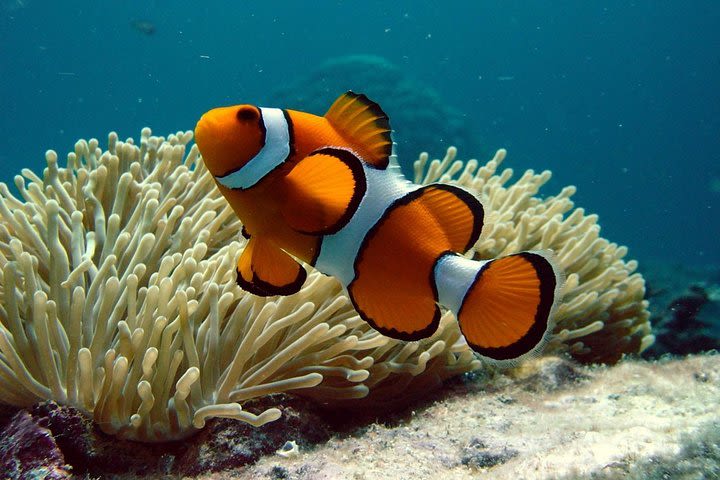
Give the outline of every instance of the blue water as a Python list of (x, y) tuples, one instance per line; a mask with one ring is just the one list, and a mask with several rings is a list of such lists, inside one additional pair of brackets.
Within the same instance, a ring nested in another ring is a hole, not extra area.
[[(630, 247), (630, 256), (642, 260), (661, 259), (694, 264), (720, 261), (720, 8), (718, 0), (682, 2), (642, 0), (528, 2), (506, 0), (451, 2), (387, 1), (243, 2), (151, 1), (55, 2), (36, 0), (0, 0), (0, 178), (8, 182), (22, 167), (42, 168), (46, 148), (69, 152), (77, 138), (104, 137), (110, 129), (135, 138), (146, 124), (159, 134), (192, 128), (201, 112), (220, 104), (263, 101), (329, 58), (353, 54), (380, 55), (412, 79), (435, 90), (440, 101), (459, 112), (474, 136), (460, 156), (486, 158), (499, 146), (509, 149), (508, 167), (554, 171), (553, 183), (543, 191), (550, 195), (566, 184), (578, 185), (577, 204), (599, 215), (605, 237)], [(154, 26), (154, 34), (136, 23)]]

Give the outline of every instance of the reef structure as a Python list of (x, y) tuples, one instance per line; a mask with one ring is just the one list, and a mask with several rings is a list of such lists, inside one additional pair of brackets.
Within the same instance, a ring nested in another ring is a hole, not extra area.
[(324, 114), (327, 108), (337, 98), (337, 92), (349, 91), (362, 92), (380, 104), (392, 121), (399, 161), (404, 172), (410, 173), (413, 157), (421, 148), (431, 152), (445, 151), (451, 144), (464, 150), (476, 151), (480, 146), (479, 129), (464, 113), (445, 102), (435, 89), (404, 72), (402, 68), (383, 57), (372, 55), (347, 55), (330, 58), (305, 72), (294, 75), (292, 81), (281, 86), (266, 98), (266, 105), (286, 105), (292, 108), (320, 115)]
[[(451, 376), (480, 368), (483, 364), (464, 343), (452, 314), (444, 315), (434, 336), (417, 342), (404, 342), (381, 336), (358, 317), (338, 281), (312, 271), (301, 291), (292, 296), (263, 298), (245, 292), (235, 284), (234, 262), (243, 245), (240, 223), (216, 188), (188, 131), (160, 138), (143, 128), (139, 143), (110, 134), (106, 151), (94, 140), (78, 142), (62, 168), (54, 151), (46, 152), (47, 167), (40, 176), (27, 169), (14, 178), (19, 197), (3, 182), (0, 187), (0, 403), (24, 407), (48, 399), (77, 407), (91, 416), (104, 432), (142, 441), (160, 441), (181, 438), (203, 427), (209, 417), (232, 417), (256, 426), (281, 418), (280, 407), (251, 412), (243, 409), (244, 402), (273, 393), (292, 392), (328, 403), (388, 399), (423, 391)], [(430, 162), (424, 153), (416, 163), (416, 182), (459, 182), (484, 197), (489, 225), (469, 255), (486, 257), (529, 248), (553, 249), (567, 276), (550, 351), (566, 350), (582, 361), (616, 362), (623, 354), (640, 352), (652, 342), (642, 276), (633, 272), (637, 263), (622, 260), (627, 250), (599, 237), (597, 217), (572, 208), (573, 186), (544, 199), (533, 196), (551, 174), (528, 172), (510, 185), (511, 170), (495, 174), (506, 153), (502, 150), (481, 169), (477, 161), (459, 162), (451, 148), (444, 159)]]

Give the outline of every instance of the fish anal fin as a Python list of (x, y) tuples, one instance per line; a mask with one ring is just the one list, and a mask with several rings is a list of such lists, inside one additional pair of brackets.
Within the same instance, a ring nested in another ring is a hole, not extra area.
[(392, 153), (391, 129), (388, 117), (378, 104), (369, 99), (365, 95), (348, 91), (337, 99), (324, 116), (337, 132), (352, 145), (353, 149), (359, 153), (362, 159), (375, 168), (384, 169), (388, 166), (389, 158)]
[(350, 150), (326, 147), (315, 151), (300, 161), (285, 178), (287, 195), (282, 211), (285, 221), (296, 231), (306, 234), (324, 235), (337, 232), (350, 220), (366, 190), (366, 184), (361, 162)]
[(256, 237), (252, 237), (239, 257), (237, 263), (237, 282), (241, 288), (256, 295), (262, 296), (289, 295), (297, 292), (302, 287), (307, 275), (305, 269), (290, 255), (267, 240)]

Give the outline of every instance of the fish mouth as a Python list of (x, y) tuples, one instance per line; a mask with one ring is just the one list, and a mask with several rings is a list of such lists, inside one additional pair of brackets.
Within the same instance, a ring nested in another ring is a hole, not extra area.
[(207, 113), (203, 114), (197, 122), (194, 131), (194, 135), (195, 141), (202, 155), (205, 156), (209, 154), (209, 150), (212, 149), (213, 139), (216, 135), (213, 133), (216, 132), (218, 127), (211, 117), (213, 117)]
[(202, 145), (204, 142), (205, 133), (204, 128), (204, 116), (198, 120), (195, 126), (194, 131), (194, 136), (195, 142), (202, 151)]
[(211, 153), (214, 148), (214, 143), (213, 139), (215, 136), (213, 133), (216, 129), (212, 120), (206, 112), (197, 122), (194, 131), (194, 139), (202, 157), (206, 167), (213, 173), (212, 162), (212, 155)]

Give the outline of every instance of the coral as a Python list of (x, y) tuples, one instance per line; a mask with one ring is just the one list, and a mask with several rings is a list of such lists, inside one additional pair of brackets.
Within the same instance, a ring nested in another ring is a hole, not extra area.
[(693, 284), (688, 287), (686, 291), (675, 297), (661, 314), (653, 317), (657, 340), (648, 353), (653, 356), (659, 356), (666, 353), (684, 355), (720, 349), (720, 340), (714, 330), (713, 322), (707, 321), (701, 313), (708, 307), (712, 307), (714, 303), (711, 299), (711, 290), (705, 286), (698, 284)]
[(565, 187), (558, 195), (541, 198), (536, 195), (542, 185), (549, 181), (551, 174), (548, 170), (538, 174), (529, 169), (511, 185), (512, 168), (496, 173), (507, 153), (500, 149), (491, 161), (480, 168), (476, 159), (463, 162), (455, 159), (457, 150), (450, 148), (443, 159), (430, 162), (427, 154), (422, 154), (415, 164), (415, 182), (424, 184), (438, 181), (458, 184), (478, 194), (485, 207), (485, 224), (481, 237), (468, 254), (478, 258), (492, 258), (526, 250), (551, 250), (566, 277), (561, 293), (562, 302), (554, 313), (555, 328), (548, 349), (552, 351), (568, 349), (575, 359), (585, 362), (617, 362), (625, 353), (640, 353), (654, 342), (649, 321), (648, 302), (644, 300), (645, 284), (634, 260), (623, 261), (628, 250), (599, 236), (598, 215), (587, 215), (570, 200), (576, 189), (572, 186)]
[[(280, 410), (271, 406), (252, 413), (241, 407), (246, 401), (269, 394), (289, 391), (327, 403), (364, 398), (388, 404), (438, 384), (445, 378), (479, 368), (481, 363), (463, 341), (452, 314), (443, 315), (437, 333), (419, 342), (403, 342), (380, 335), (359, 318), (336, 280), (312, 271), (300, 292), (288, 297), (260, 298), (243, 291), (235, 283), (234, 262), (241, 248), (240, 224), (214, 185), (194, 145), (188, 150), (192, 131), (157, 138), (144, 128), (139, 145), (110, 133), (108, 148), (103, 152), (97, 140), (79, 141), (62, 168), (52, 150), (46, 154), (47, 166), (41, 177), (26, 169), (14, 181), (21, 198), (16, 198), (3, 183), (0, 192), (0, 402), (23, 407), (49, 398), (87, 412), (105, 432), (128, 438), (151, 441), (181, 438), (203, 427), (209, 417), (231, 417), (257, 426), (280, 418)], [(631, 262), (622, 262), (626, 250), (599, 238), (596, 217), (573, 209), (570, 186), (557, 196), (541, 199), (533, 196), (550, 175), (527, 173), (514, 184), (506, 187), (511, 171), (493, 175), (505, 151), (476, 172), (477, 161), (457, 162), (452, 148), (444, 160), (428, 163), (424, 154), (417, 165), (418, 181), (453, 181), (467, 186), (485, 197), (488, 225), (471, 254), (485, 257), (530, 248), (552, 248), (568, 274), (551, 349), (568, 349), (583, 361), (615, 361), (624, 353), (640, 351), (652, 341), (642, 296), (643, 282)]]
[[(51, 401), (37, 404), (27, 411), (22, 410), (10, 418), (7, 426), (0, 427), (0, 472), (25, 472), (25, 477), (17, 473), (9, 477), (0, 474), (0, 478), (53, 478), (41, 476), (45, 472), (70, 472), (77, 478), (110, 478), (117, 474), (122, 478), (160, 478), (172, 474), (173, 478), (199, 475), (206, 472), (237, 468), (253, 463), (263, 456), (278, 451), (283, 455), (287, 444), (295, 451), (326, 442), (330, 436), (330, 425), (322, 418), (314, 401), (280, 394), (285, 398), (278, 400), (272, 395), (251, 403), (282, 404), (283, 420), (256, 427), (244, 422), (223, 418), (210, 419), (204, 429), (192, 437), (178, 442), (160, 442), (139, 444), (133, 440), (124, 440), (104, 433), (95, 427), (92, 419), (74, 407), (61, 405)], [(56, 478), (71, 478), (67, 475)]]
[(50, 401), (37, 404), (30, 410), (33, 422), (46, 430), (48, 436), (54, 443), (66, 462), (72, 469), (75, 478), (105, 478), (113, 474), (122, 473), (147, 476), (156, 472), (161, 473), (166, 459), (173, 455), (177, 455), (179, 450), (184, 446), (184, 442), (149, 443), (140, 448), (137, 442), (129, 440), (123, 440), (104, 434), (94, 426), (93, 421), (86, 415), (74, 407), (62, 405)]
[(644, 354), (647, 358), (660, 357), (667, 354), (682, 355), (720, 349), (720, 266), (710, 264), (700, 265), (675, 264), (671, 262), (656, 262), (642, 264), (642, 271), (648, 285), (647, 298), (651, 301), (651, 322), (657, 340)]
[(378, 103), (389, 116), (393, 130), (400, 162), (404, 172), (411, 173), (412, 161), (420, 151), (442, 152), (452, 144), (464, 151), (478, 151), (480, 144), (476, 127), (465, 114), (445, 101), (436, 90), (409, 75), (399, 66), (382, 57), (373, 55), (347, 55), (331, 58), (304, 73), (295, 74), (293, 82), (286, 82), (265, 100), (268, 106), (280, 106), (323, 115), (340, 93), (350, 90), (364, 93)]
[(3, 474), (3, 478), (41, 478), (49, 480), (59, 480), (72, 478), (71, 469), (65, 462), (64, 457), (49, 430), (38, 424), (32, 416), (26, 411), (19, 411), (0, 432), (0, 470)]

